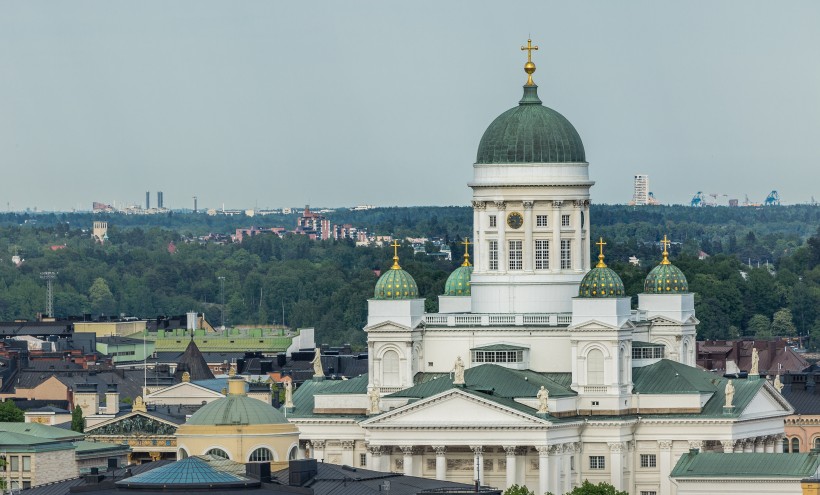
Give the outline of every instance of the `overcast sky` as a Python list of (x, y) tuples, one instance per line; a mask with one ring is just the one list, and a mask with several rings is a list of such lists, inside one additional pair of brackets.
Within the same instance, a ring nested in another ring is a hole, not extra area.
[(820, 7), (819, 1), (567, 1), (561, 2), (387, 1), (76, 1), (0, 1), (0, 209), (88, 210), (92, 201), (144, 204), (146, 191), (163, 191), (168, 208), (190, 207), (195, 194), (201, 207), (239, 208), (296, 206), (405, 205), (467, 205), (477, 145), (485, 128), (497, 115), (518, 103), (524, 81), (522, 45), (529, 34), (540, 49), (534, 56), (540, 98), (573, 122), (583, 140), (592, 178), (594, 202), (624, 203), (630, 200), (633, 174), (650, 174), (650, 188), (663, 203), (687, 203), (696, 191), (761, 202), (773, 188), (787, 204), (820, 199)]

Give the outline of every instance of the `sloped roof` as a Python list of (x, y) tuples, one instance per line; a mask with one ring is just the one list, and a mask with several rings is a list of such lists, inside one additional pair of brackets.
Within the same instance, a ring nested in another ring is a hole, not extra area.
[(206, 487), (211, 488), (220, 487), (259, 486), (260, 482), (235, 473), (236, 469), (226, 468), (226, 463), (239, 464), (235, 462), (224, 460), (218, 460), (210, 456), (197, 456), (188, 458), (162, 466), (156, 469), (115, 482), (117, 486), (133, 488), (152, 488), (163, 491), (167, 487), (178, 487), (195, 488)]
[(71, 431), (67, 431), (53, 426), (36, 423), (4, 422), (0, 422), (0, 432), (21, 434), (34, 436), (39, 438), (51, 440), (79, 440), (85, 436), (81, 433)]
[(331, 381), (336, 385), (332, 387), (328, 387), (316, 392), (317, 395), (330, 394), (367, 394), (368, 376), (369, 375), (365, 374), (348, 380), (341, 380)]
[[(483, 364), (465, 370), (465, 384), (464, 389), (481, 392), (494, 397), (511, 398), (530, 397), (535, 398), (542, 385), (548, 390), (551, 397), (564, 397), (578, 395), (574, 390), (545, 374), (539, 373), (529, 370), (515, 370), (492, 364)], [(452, 378), (447, 374), (439, 374), (436, 378), (429, 380), (420, 380), (413, 387), (390, 394), (389, 397), (397, 397), (420, 398), (432, 396), (454, 387)]]
[[(296, 389), (293, 395), (294, 410), (287, 413), (287, 417), (310, 418), (326, 417), (329, 415), (323, 414), (316, 414), (313, 412), (315, 404), (314, 396), (322, 393), (333, 394), (338, 386), (340, 390), (344, 390), (347, 386), (346, 381), (342, 380), (330, 380), (314, 381), (310, 380), (305, 382)], [(332, 417), (363, 418), (366, 416), (359, 414), (333, 414)]]
[(813, 476), (820, 466), (820, 454), (814, 453), (781, 453), (777, 454), (769, 453), (700, 453), (691, 451), (681, 456), (670, 475), (671, 478), (793, 478), (801, 479)]
[(782, 391), (783, 397), (794, 407), (794, 414), (809, 415), (820, 415), (820, 395), (811, 390), (798, 389), (786, 386)]
[(193, 339), (191, 339), (186, 349), (180, 357), (174, 375), (175, 381), (181, 381), (184, 372), (189, 372), (191, 381), (205, 380), (214, 378), (213, 374), (208, 366), (206, 361)]

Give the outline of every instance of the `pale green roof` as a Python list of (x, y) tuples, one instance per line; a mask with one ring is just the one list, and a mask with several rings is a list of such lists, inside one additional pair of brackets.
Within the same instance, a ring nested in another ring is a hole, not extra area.
[(820, 453), (719, 453), (690, 451), (682, 456), (670, 474), (671, 478), (792, 478), (802, 479), (814, 476), (820, 466)]
[[(290, 345), (293, 340), (289, 337), (276, 336), (254, 337), (227, 337), (197, 336), (193, 339), (200, 351), (205, 352), (240, 350), (262, 350), (271, 352), (278, 351), (285, 351)], [(169, 336), (157, 338), (155, 342), (156, 351), (185, 351), (190, 341), (190, 337)]]
[(471, 277), (473, 270), (473, 266), (469, 265), (462, 265), (455, 269), (448, 278), (445, 284), (445, 295), (450, 296), (467, 296), (471, 295)]
[(100, 453), (112, 451), (121, 451), (126, 452), (130, 451), (130, 447), (126, 445), (120, 444), (101, 442), (93, 442), (84, 440), (73, 442), (76, 449), (77, 455)]
[(230, 395), (224, 398), (218, 399), (204, 406), (194, 413), (186, 423), (192, 425), (211, 425), (216, 426), (225, 425), (277, 424), (288, 423), (283, 414), (271, 406), (259, 400), (242, 395)]
[(53, 426), (36, 423), (8, 422), (0, 422), (0, 432), (6, 432), (30, 435), (44, 439), (61, 440), (76, 440), (84, 438), (84, 434), (69, 430)]
[(347, 381), (341, 380), (326, 380), (316, 381), (310, 380), (305, 382), (297, 388), (293, 395), (294, 410), (288, 413), (288, 417), (308, 418), (315, 417), (329, 417), (327, 416), (361, 419), (366, 416), (362, 414), (318, 414), (314, 413), (315, 400), (315, 395), (343, 393), (364, 394), (367, 392), (367, 373), (355, 378)]

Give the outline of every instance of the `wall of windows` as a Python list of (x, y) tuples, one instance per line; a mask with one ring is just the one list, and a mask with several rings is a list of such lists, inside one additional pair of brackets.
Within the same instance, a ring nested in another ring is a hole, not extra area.
[(473, 363), (518, 363), (523, 362), (523, 350), (486, 351), (477, 350), (473, 352)]

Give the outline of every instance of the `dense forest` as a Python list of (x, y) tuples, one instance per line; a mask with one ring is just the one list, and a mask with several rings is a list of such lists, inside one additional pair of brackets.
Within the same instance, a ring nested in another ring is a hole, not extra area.
[[(303, 236), (257, 236), (240, 243), (219, 244), (201, 240), (206, 233), (230, 233), (240, 226), (294, 226), (295, 215), (275, 215), (255, 218), (176, 213), (162, 215), (16, 214), (0, 214), (0, 320), (30, 319), (46, 308), (46, 290), (40, 272), (55, 271), (54, 308), (56, 316), (124, 314), (148, 318), (194, 310), (205, 312), (211, 323), (220, 324), (223, 292), (219, 277), (224, 277), (224, 305), (226, 324), (283, 324), (294, 327), (315, 326), (320, 342), (363, 344), (367, 297), (371, 297), (377, 271), (390, 267), (392, 253), (389, 248), (357, 247), (350, 241), (313, 241)], [(696, 296), (699, 338), (726, 338), (744, 335), (810, 336), (813, 348), (820, 344), (820, 208), (810, 205), (757, 208), (630, 207), (613, 205), (594, 205), (590, 214), (594, 238), (601, 236), (607, 241), (607, 263), (621, 274), (631, 296), (641, 292), (644, 276), (660, 260), (659, 241), (666, 233), (674, 242), (671, 251), (675, 263), (684, 271)], [(371, 233), (443, 239), (456, 254), (463, 251), (457, 243), (471, 232), (472, 209), (464, 207), (418, 207), (414, 208), (380, 208), (362, 211), (338, 210), (327, 215), (335, 223), (350, 223)], [(457, 254), (451, 262), (413, 252), (410, 245), (400, 248), (401, 263), (416, 279), (429, 311), (435, 311), (448, 274), (461, 262)], [(88, 233), (93, 219), (109, 221), (109, 243), (95, 244)], [(14, 254), (26, 260), (17, 267), (10, 261)], [(641, 259), (640, 267), (627, 263), (630, 255)]]

